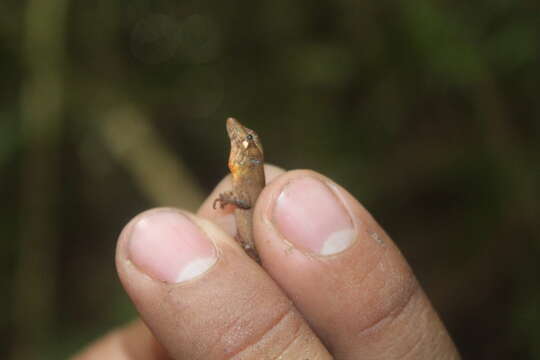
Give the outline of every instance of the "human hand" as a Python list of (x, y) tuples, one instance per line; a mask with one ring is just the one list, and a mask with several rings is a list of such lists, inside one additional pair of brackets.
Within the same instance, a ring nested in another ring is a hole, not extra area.
[(137, 216), (125, 227), (118, 241), (116, 260), (119, 278), (143, 319), (112, 332), (78, 355), (75, 359), (267, 359), (455, 359), (459, 356), (447, 332), (397, 247), (359, 202), (345, 190), (320, 174), (305, 170), (286, 172), (268, 165), (266, 171), (268, 183), (258, 199), (254, 214), (254, 232), (262, 268), (249, 258), (231, 236), (235, 231), (233, 214), (212, 209), (212, 201), (231, 186), (229, 177), (220, 183), (195, 215), (173, 209), (161, 208), (148, 211)]

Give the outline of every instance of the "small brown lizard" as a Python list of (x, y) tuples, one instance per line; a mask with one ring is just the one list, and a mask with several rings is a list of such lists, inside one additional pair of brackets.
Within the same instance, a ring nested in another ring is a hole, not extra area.
[(265, 180), (263, 150), (262, 145), (257, 134), (252, 130), (245, 127), (233, 118), (228, 118), (226, 122), (226, 126), (231, 145), (231, 149), (228, 164), (230, 170), (232, 175), (232, 184), (233, 190), (220, 194), (213, 204), (214, 210), (219, 202), (223, 209), (227, 204), (231, 204), (235, 206), (235, 218), (237, 230), (237, 240), (241, 245), (249, 256), (260, 263), (260, 259), (254, 243), (252, 226), (253, 208), (258, 197), (265, 185)]

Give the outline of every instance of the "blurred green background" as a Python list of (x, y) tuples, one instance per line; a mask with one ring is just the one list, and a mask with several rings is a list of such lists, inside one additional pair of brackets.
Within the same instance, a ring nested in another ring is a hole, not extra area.
[(372, 212), (402, 250), (449, 329), (465, 358), (483, 359), (504, 358), (540, 359), (540, 244), (538, 234), (540, 163), (540, 2), (531, 0), (455, 1), (411, 0), (404, 2), (339, 0), (331, 2), (273, 0), (257, 1), (132, 1), (4, 0), (0, 2), (0, 199), (1, 273), (0, 359), (63, 359), (103, 332), (136, 316), (118, 281), (113, 262), (116, 237), (128, 219), (148, 207), (170, 205), (195, 210), (203, 197), (227, 172), (228, 142), (224, 126), (225, 117), (234, 116), (259, 133), (264, 143), (267, 161), (287, 169), (311, 167), (345, 186)]

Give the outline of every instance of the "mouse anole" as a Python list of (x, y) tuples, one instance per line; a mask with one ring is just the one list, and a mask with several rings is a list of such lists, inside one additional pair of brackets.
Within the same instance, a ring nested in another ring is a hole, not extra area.
[(218, 198), (214, 201), (213, 205), (214, 209), (219, 202), (222, 209), (228, 204), (235, 205), (235, 218), (237, 230), (237, 240), (249, 256), (260, 263), (260, 259), (254, 243), (252, 226), (253, 208), (258, 197), (265, 185), (265, 180), (263, 152), (263, 148), (258, 136), (254, 131), (243, 126), (240, 122), (233, 118), (228, 118), (226, 122), (227, 133), (230, 139), (231, 148), (228, 165), (232, 175), (232, 191), (221, 193)]

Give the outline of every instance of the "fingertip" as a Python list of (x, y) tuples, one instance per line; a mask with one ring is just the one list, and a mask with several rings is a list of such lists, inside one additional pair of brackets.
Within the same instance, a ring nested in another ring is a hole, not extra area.
[(127, 325), (112, 331), (93, 343), (70, 359), (75, 360), (119, 359), (130, 360), (141, 359), (154, 360), (163, 360), (170, 359), (165, 349), (159, 343), (144, 323), (138, 320)]
[(117, 248), (117, 267), (122, 281), (129, 277), (125, 276), (126, 272), (133, 268), (154, 279), (172, 284), (188, 281), (208, 271), (217, 262), (217, 251), (214, 243), (191, 215), (173, 208), (157, 208), (142, 213), (134, 218), (125, 228), (120, 235)]

